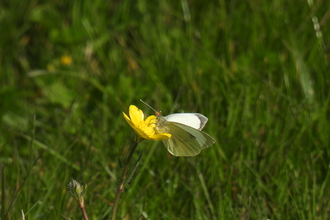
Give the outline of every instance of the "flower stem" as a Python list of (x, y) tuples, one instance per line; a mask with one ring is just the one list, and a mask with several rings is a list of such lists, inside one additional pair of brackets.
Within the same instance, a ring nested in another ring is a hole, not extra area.
[(86, 210), (84, 205), (80, 205), (80, 207), (84, 220), (89, 220)]
[(115, 198), (113, 205), (113, 207), (111, 219), (114, 220), (116, 219), (117, 209), (118, 209), (119, 201), (121, 194), (124, 189), (125, 180), (127, 171), (128, 170), (128, 166), (132, 157), (133, 154), (139, 142), (137, 141), (136, 140), (128, 156), (120, 177), (119, 182), (116, 193)]

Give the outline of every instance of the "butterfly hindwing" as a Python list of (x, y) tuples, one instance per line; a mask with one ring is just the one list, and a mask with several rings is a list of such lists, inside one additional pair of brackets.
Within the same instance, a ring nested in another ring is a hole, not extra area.
[(169, 152), (175, 156), (194, 156), (200, 153), (201, 150), (215, 143), (215, 140), (209, 135), (201, 131), (191, 127), (178, 123), (170, 122), (166, 122), (166, 129), (172, 136), (171, 138), (163, 141), (164, 144), (167, 148)]

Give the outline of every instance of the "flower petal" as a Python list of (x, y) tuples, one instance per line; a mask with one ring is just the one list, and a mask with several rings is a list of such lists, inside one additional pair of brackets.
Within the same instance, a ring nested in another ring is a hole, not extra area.
[(172, 135), (168, 133), (159, 133), (161, 134), (156, 134), (149, 137), (152, 138), (154, 140), (165, 140), (170, 139)]
[(138, 109), (136, 106), (132, 105), (130, 105), (129, 109), (129, 113), (131, 121), (135, 124), (137, 124), (142, 121), (144, 120), (144, 115), (142, 111), (143, 110)]
[(155, 115), (152, 115), (148, 117), (145, 121), (145, 123), (152, 127), (155, 127), (156, 126), (156, 122), (157, 118)]
[(123, 115), (128, 124), (135, 130), (136, 128), (135, 124), (134, 124), (128, 116), (123, 112)]

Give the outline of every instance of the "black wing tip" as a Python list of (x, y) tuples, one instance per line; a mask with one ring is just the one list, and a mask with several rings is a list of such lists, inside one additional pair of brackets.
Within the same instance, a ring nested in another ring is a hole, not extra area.
[(208, 118), (200, 113), (195, 113), (195, 114), (200, 120), (200, 126), (198, 130), (202, 130), (207, 122), (208, 120)]

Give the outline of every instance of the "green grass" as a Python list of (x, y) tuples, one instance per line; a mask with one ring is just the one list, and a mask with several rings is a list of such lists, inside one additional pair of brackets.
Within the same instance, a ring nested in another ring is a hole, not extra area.
[[(85, 201), (90, 219), (110, 219), (111, 207), (121, 170), (118, 163), (118, 157), (124, 162), (134, 137), (133, 132), (122, 116), (123, 111), (127, 112), (130, 104), (136, 105), (147, 114), (154, 113), (138, 100), (143, 100), (165, 115), (176, 112), (200, 112), (210, 119), (204, 130), (216, 139), (217, 143), (193, 158), (177, 158), (170, 155), (161, 142), (144, 141), (140, 144), (133, 160), (143, 151), (143, 155), (134, 178), (123, 193), (118, 214), (125, 219), (280, 219), (321, 220), (330, 218), (329, 125), (330, 109), (329, 41), (330, 31), (329, 25), (330, 1), (209, 1), (117, 1), (42, 1), (7, 1), (0, 3), (0, 161), (4, 166), (4, 200), (0, 207), (3, 219), (22, 219), (21, 209), (27, 219), (82, 219), (79, 209), (65, 189), (72, 178), (88, 185)], [(70, 66), (60, 61), (63, 55), (73, 58)]]

